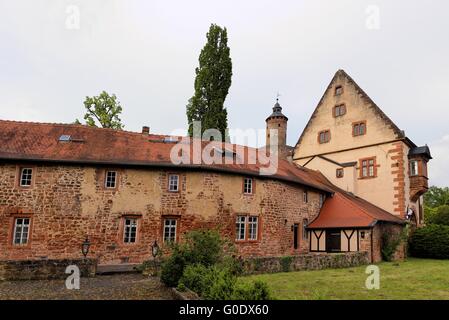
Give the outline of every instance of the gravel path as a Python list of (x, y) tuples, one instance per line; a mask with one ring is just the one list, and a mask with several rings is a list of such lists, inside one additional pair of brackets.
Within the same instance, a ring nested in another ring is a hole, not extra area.
[(81, 278), (80, 285), (80, 290), (68, 290), (65, 286), (65, 280), (47, 280), (25, 281), (0, 281), (0, 300), (10, 299), (25, 300), (43, 299), (56, 300), (148, 300), (173, 299), (170, 290), (160, 283), (158, 278), (146, 277), (139, 274), (119, 274), (117, 275), (109, 275), (97, 276), (93, 278)]

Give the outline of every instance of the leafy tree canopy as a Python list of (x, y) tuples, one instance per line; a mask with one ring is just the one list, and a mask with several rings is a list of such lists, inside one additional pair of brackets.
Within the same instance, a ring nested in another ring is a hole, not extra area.
[(196, 76), (194, 85), (195, 91), (194, 95), (189, 101), (187, 108), (187, 115), (189, 126), (189, 135), (193, 136), (193, 121), (201, 121), (201, 133), (208, 129), (216, 129), (220, 131), (223, 140), (226, 138), (227, 121), (227, 109), (223, 106), (231, 84), (232, 70), (232, 62), (230, 56), (230, 50), (227, 44), (228, 40), (226, 28), (222, 28), (218, 25), (212, 24), (207, 35), (207, 42), (201, 52), (199, 58), (199, 67), (195, 68)]
[[(120, 115), (122, 111), (122, 108), (115, 94), (109, 95), (106, 91), (102, 91), (99, 96), (89, 97), (87, 96), (84, 102), (86, 110), (84, 117), (87, 125), (97, 127), (98, 125), (104, 128), (108, 128), (120, 130), (125, 126), (121, 122)], [(77, 119), (74, 123), (80, 124), (80, 121)]]

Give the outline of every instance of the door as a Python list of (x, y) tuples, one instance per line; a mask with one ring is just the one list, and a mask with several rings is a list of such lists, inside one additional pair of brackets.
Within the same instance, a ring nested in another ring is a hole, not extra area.
[(294, 224), (293, 227), (293, 231), (294, 237), (293, 241), (294, 245), (294, 249), (298, 249), (299, 243), (298, 245), (299, 235), (299, 224)]
[(340, 252), (341, 250), (341, 231), (338, 229), (331, 229), (327, 231), (326, 232), (326, 251), (329, 252)]

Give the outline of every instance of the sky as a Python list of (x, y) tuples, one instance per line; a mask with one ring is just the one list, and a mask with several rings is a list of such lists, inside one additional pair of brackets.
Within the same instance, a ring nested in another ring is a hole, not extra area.
[(418, 145), (428, 144), (434, 158), (429, 165), (430, 185), (449, 186), (449, 53), (449, 1), (384, 1), (344, 0), (276, 1), (258, 0), (232, 1), (193, 0), (185, 1), (91, 0), (87, 1), (71, 0), (0, 0), (0, 119), (64, 123), (83, 118), (85, 97), (99, 94), (103, 90), (116, 94), (123, 107), (122, 119), (126, 130), (139, 131), (143, 125), (150, 126), (152, 133), (171, 134), (186, 128), (185, 105), (193, 94), (194, 72), (210, 23), (227, 27), (233, 65), (232, 84), (226, 102), (229, 127), (245, 130), (251, 128), (263, 130), (278, 92), (284, 113), (289, 117), (288, 144), (294, 145), (327, 86), (338, 69), (344, 69), (400, 128)]

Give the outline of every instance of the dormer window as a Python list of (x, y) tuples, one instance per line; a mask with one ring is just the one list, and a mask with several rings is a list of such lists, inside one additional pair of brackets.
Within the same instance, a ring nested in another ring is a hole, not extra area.
[(418, 160), (411, 160), (410, 163), (410, 176), (417, 176), (418, 174)]
[(318, 141), (320, 144), (329, 142), (330, 140), (330, 131), (328, 130), (324, 130), (320, 132), (319, 131), (318, 137)]
[(334, 107), (334, 113), (333, 111), (334, 117), (336, 117), (343, 116), (346, 112), (346, 106), (343, 104), (339, 105), (338, 105)]
[(343, 93), (343, 89), (342, 86), (337, 86), (335, 89), (335, 95), (338, 96), (342, 94)]

